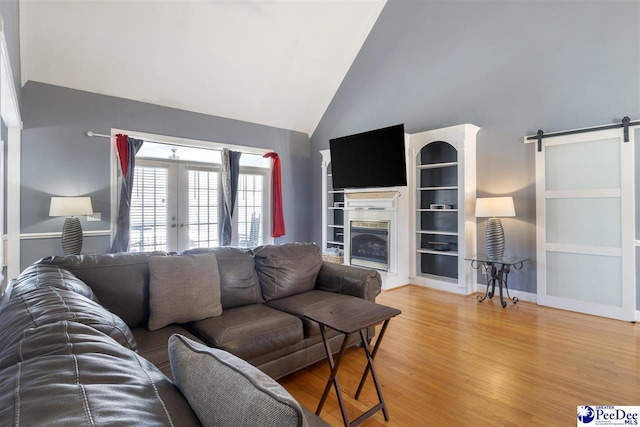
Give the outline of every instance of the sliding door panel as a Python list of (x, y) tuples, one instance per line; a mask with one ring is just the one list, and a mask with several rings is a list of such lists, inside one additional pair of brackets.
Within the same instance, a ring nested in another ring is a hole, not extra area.
[(556, 297), (576, 300), (589, 303), (602, 304), (617, 307), (622, 307), (622, 296), (621, 287), (615, 284), (621, 283), (621, 257), (614, 257), (554, 252), (547, 252), (547, 295)]
[(614, 247), (620, 248), (621, 242), (621, 229), (620, 222), (609, 220), (613, 218), (621, 218), (620, 198), (563, 198), (561, 199), (548, 199), (546, 205), (546, 215), (547, 219), (546, 236), (547, 243), (568, 244)]
[(632, 144), (623, 142), (622, 129), (614, 129), (546, 138), (543, 150), (536, 154), (536, 181), (538, 225), (538, 302), (543, 305), (632, 321), (635, 317), (635, 276), (632, 232), (634, 221), (632, 217), (633, 179), (630, 173), (633, 167)]

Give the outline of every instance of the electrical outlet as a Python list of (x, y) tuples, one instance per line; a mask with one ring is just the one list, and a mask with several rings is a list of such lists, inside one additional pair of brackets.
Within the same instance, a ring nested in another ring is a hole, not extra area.
[(87, 215), (87, 221), (101, 221), (101, 213), (99, 212), (95, 212), (91, 215)]

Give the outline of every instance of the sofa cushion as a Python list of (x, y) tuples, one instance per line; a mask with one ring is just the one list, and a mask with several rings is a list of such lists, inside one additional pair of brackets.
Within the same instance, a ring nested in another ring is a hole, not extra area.
[(36, 288), (18, 295), (12, 295), (8, 302), (0, 307), (0, 316), (2, 323), (0, 330), (0, 349), (14, 348), (6, 352), (0, 360), (0, 368), (19, 362), (20, 356), (16, 347), (20, 344), (25, 330), (65, 320), (84, 324), (107, 335), (120, 345), (136, 351), (137, 345), (130, 329), (119, 317), (108, 311), (97, 303), (72, 291), (52, 287), (50, 288)]
[[(308, 338), (320, 335), (320, 329), (318, 323), (304, 317), (304, 313), (318, 308), (325, 307), (339, 301), (356, 297), (330, 292), (315, 290), (305, 292), (276, 300), (270, 301), (266, 303), (269, 307), (295, 315), (301, 319), (304, 330), (304, 337)], [(328, 336), (334, 336), (338, 334), (334, 329), (326, 328)]]
[(148, 257), (152, 255), (163, 256), (164, 252), (144, 252), (140, 253), (125, 253), (67, 256), (54, 256), (41, 259), (38, 263), (57, 265), (70, 271), (91, 287), (102, 305), (120, 317), (132, 328), (147, 326), (149, 311), (148, 290), (149, 280)]
[(262, 304), (255, 304), (224, 310), (221, 316), (206, 319), (190, 324), (187, 328), (210, 345), (230, 352), (246, 360), (250, 359), (258, 355), (278, 350), (299, 342), (303, 339), (303, 330), (301, 320), (295, 316), (270, 308)]
[(216, 248), (202, 248), (190, 249), (180, 253), (185, 254), (214, 253), (217, 259), (220, 278), (221, 296), (221, 301), (223, 309), (251, 304), (262, 303), (262, 298), (259, 281), (255, 269), (255, 264), (253, 255), (251, 251), (247, 249), (228, 247), (220, 247)]
[(255, 248), (256, 267), (264, 300), (268, 301), (307, 291), (313, 289), (322, 264), (322, 258), (320, 248), (312, 243), (289, 243), (280, 245), (266, 245)]
[(239, 426), (261, 426), (265, 427), (302, 426), (306, 424), (302, 409), (296, 400), (278, 383), (256, 368), (228, 352), (204, 346), (179, 335), (173, 335), (169, 341), (169, 350), (171, 366), (176, 383), (197, 415), (203, 426), (234, 427)]
[(201, 340), (180, 325), (172, 324), (156, 331), (150, 331), (146, 328), (136, 328), (132, 330), (133, 336), (135, 337), (138, 347), (138, 354), (146, 359), (156, 366), (166, 375), (170, 378), (172, 377), (167, 348), (167, 343), (170, 336), (174, 334), (180, 334), (186, 336), (191, 339), (198, 342), (202, 342)]
[(53, 265), (47, 265), (33, 264), (25, 269), (19, 276), (14, 283), (12, 294), (17, 295), (35, 288), (41, 288), (41, 287), (62, 289), (72, 291), (98, 302), (97, 298), (90, 287), (69, 271)]
[(25, 336), (21, 343), (22, 361), (0, 371), (0, 425), (41, 426), (75, 426), (94, 425), (127, 426), (141, 425), (150, 426), (165, 426), (169, 425), (192, 426), (200, 425), (197, 418), (175, 385), (154, 366), (131, 350), (116, 344), (111, 338), (86, 325), (68, 321), (61, 321), (25, 331)]
[(148, 329), (154, 331), (172, 323), (183, 323), (201, 320), (208, 317), (219, 316), (222, 312), (222, 307), (220, 303), (220, 280), (216, 258), (213, 253), (172, 256), (153, 256), (149, 257), (150, 280), (149, 285), (149, 316)]

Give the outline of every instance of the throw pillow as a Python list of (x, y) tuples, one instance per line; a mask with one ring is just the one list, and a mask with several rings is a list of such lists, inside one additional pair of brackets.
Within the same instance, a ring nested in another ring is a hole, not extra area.
[(255, 249), (255, 262), (263, 297), (265, 301), (282, 298), (314, 289), (317, 277), (323, 262), (320, 248), (312, 243), (288, 243), (279, 245), (264, 245)]
[(216, 257), (211, 253), (206, 254), (173, 256), (149, 256), (149, 269), (150, 273), (149, 290), (149, 316), (148, 329), (154, 331), (172, 323), (183, 323), (200, 320), (210, 317), (219, 316), (222, 312), (222, 307), (220, 303), (220, 281)]
[(274, 380), (255, 367), (226, 351), (212, 348), (195, 342), (181, 335), (175, 334), (169, 338), (168, 350), (174, 381), (183, 394), (198, 417), (203, 426), (231, 427), (244, 426), (276, 427), (289, 426), (307, 426), (301, 406), (287, 391)]

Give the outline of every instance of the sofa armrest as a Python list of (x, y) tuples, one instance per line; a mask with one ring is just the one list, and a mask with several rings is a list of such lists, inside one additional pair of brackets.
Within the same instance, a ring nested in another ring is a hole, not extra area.
[(382, 281), (379, 272), (374, 270), (357, 267), (326, 262), (323, 262), (320, 271), (316, 280), (315, 289), (339, 293), (354, 296), (374, 302), (376, 296), (380, 294)]

